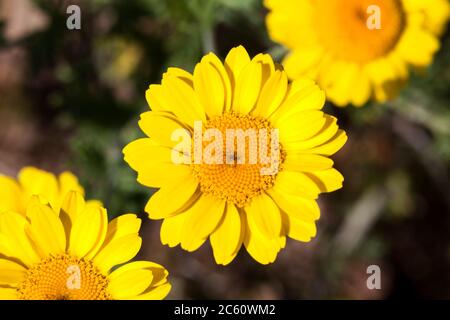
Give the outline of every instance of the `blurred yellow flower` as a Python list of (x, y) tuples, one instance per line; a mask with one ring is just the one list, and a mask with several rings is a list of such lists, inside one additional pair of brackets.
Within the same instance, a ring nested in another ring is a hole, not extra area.
[(267, 17), (267, 26), (272, 39), (286, 46), (291, 51), (283, 62), (290, 79), (294, 79), (305, 76), (315, 79), (325, 91), (328, 99), (340, 107), (351, 103), (356, 106), (362, 106), (370, 99), (381, 102), (393, 98), (408, 79), (410, 67), (421, 69), (431, 64), (434, 55), (440, 45), (437, 37), (443, 30), (449, 18), (449, 4), (447, 0), (345, 0), (265, 0), (265, 5), (270, 11)]
[(231, 49), (223, 64), (212, 52), (205, 56), (195, 68), (193, 75), (179, 68), (170, 68), (163, 76), (162, 85), (151, 85), (145, 95), (153, 111), (142, 113), (139, 125), (148, 137), (131, 142), (124, 150), (125, 159), (132, 168), (138, 172), (138, 182), (149, 187), (160, 188), (150, 199), (145, 209), (151, 219), (164, 219), (161, 229), (161, 242), (172, 247), (179, 245), (187, 251), (195, 251), (209, 238), (216, 262), (225, 265), (233, 260), (243, 244), (254, 259), (263, 264), (272, 263), (285, 244), (287, 236), (297, 240), (307, 242), (316, 235), (315, 223), (320, 214), (316, 199), (321, 192), (330, 192), (342, 187), (343, 176), (333, 168), (333, 161), (327, 157), (336, 152), (345, 144), (347, 137), (344, 131), (338, 129), (337, 118), (324, 114), (321, 110), (325, 101), (325, 95), (312, 80), (301, 79), (289, 83), (285, 72), (266, 54), (260, 54), (251, 59), (245, 49), (241, 46)]
[(64, 197), (68, 191), (76, 191), (84, 195), (84, 188), (80, 185), (76, 176), (69, 172), (64, 172), (58, 176), (48, 172), (32, 167), (25, 167), (19, 172), (17, 180), (4, 175), (0, 175), (0, 212), (5, 211), (13, 211), (25, 215), (27, 205), (33, 195), (39, 196), (42, 203), (49, 203), (58, 212)]
[(136, 261), (125, 264), (111, 272), (113, 267), (127, 262), (135, 256), (141, 247), (141, 239), (138, 234), (141, 222), (134, 214), (125, 214), (113, 220), (108, 224), (107, 212), (104, 208), (95, 203), (87, 204), (81, 194), (75, 191), (70, 191), (63, 200), (60, 211), (56, 211), (49, 206), (41, 203), (37, 196), (32, 196), (27, 206), (26, 215), (12, 211), (3, 211), (0, 216), (0, 299), (65, 300), (130, 299), (162, 299), (167, 295), (171, 287), (167, 280), (168, 273), (162, 266), (146, 261)]

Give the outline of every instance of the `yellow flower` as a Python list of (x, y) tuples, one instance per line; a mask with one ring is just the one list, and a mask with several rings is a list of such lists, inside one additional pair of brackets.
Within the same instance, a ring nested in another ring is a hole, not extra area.
[(71, 172), (64, 172), (57, 177), (53, 174), (33, 167), (25, 167), (19, 172), (17, 180), (0, 174), (0, 212), (5, 211), (13, 211), (25, 215), (26, 210), (28, 203), (33, 195), (37, 195), (44, 204), (49, 203), (58, 212), (64, 197), (71, 190), (76, 191), (84, 195), (84, 189), (80, 185), (77, 178)]
[[(94, 203), (87, 204), (79, 192), (69, 191), (62, 203), (60, 211), (56, 211), (49, 206), (41, 203), (37, 196), (32, 197), (26, 209), (26, 215), (12, 211), (3, 211), (0, 215), (0, 299), (30, 299), (34, 300), (49, 299), (91, 300), (104, 299), (162, 299), (167, 295), (171, 287), (167, 280), (168, 273), (162, 266), (146, 261), (127, 262), (135, 256), (141, 247), (141, 239), (138, 234), (141, 222), (134, 214), (125, 214), (108, 223), (106, 209)], [(124, 264), (113, 271), (112, 267)]]
[[(339, 172), (332, 168), (333, 162), (328, 156), (338, 151), (347, 139), (345, 132), (338, 128), (336, 118), (321, 112), (326, 97), (313, 81), (302, 79), (289, 83), (285, 72), (266, 54), (259, 54), (251, 60), (245, 49), (241, 46), (231, 50), (223, 63), (212, 53), (205, 56), (195, 68), (193, 75), (179, 68), (170, 68), (163, 76), (162, 85), (151, 85), (146, 94), (147, 100), (153, 111), (142, 113), (139, 125), (149, 138), (138, 139), (124, 148), (125, 159), (132, 168), (138, 172), (138, 181), (147, 187), (160, 188), (150, 199), (145, 209), (151, 219), (164, 219), (161, 229), (161, 242), (172, 247), (179, 245), (187, 251), (196, 251), (209, 237), (216, 263), (226, 265), (233, 260), (243, 244), (254, 259), (263, 264), (272, 263), (285, 244), (286, 236), (307, 243), (316, 233), (315, 221), (320, 214), (316, 199), (321, 192), (328, 192), (341, 188), (343, 179)], [(238, 132), (249, 134), (239, 141)]]
[(422, 69), (430, 64), (440, 45), (437, 37), (443, 30), (449, 18), (449, 5), (447, 0), (320, 0), (265, 0), (265, 5), (270, 11), (267, 17), (267, 26), (272, 39), (284, 45), (291, 50), (283, 62), (290, 79), (306, 76), (314, 78), (325, 91), (328, 98), (338, 106), (344, 106), (350, 103), (356, 106), (362, 106), (370, 99), (381, 102), (394, 98), (408, 78), (410, 69)]

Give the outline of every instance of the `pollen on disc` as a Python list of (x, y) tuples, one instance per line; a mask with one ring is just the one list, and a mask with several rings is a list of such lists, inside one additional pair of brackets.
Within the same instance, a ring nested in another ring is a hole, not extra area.
[[(272, 126), (268, 120), (259, 117), (231, 112), (211, 119), (204, 126), (203, 130), (216, 129), (221, 133), (222, 145), (221, 163), (205, 163), (204, 158), (202, 163), (192, 165), (199, 182), (201, 190), (204, 194), (210, 194), (216, 197), (232, 203), (239, 207), (243, 207), (251, 199), (272, 187), (275, 181), (276, 174), (262, 174), (262, 169), (272, 165), (261, 160), (260, 149), (265, 144), (264, 150), (268, 159), (272, 159)], [(229, 130), (235, 134), (239, 132), (244, 133), (244, 148), (244, 153), (239, 147), (239, 140), (233, 135), (232, 149), (227, 148), (227, 142), (230, 138)], [(284, 153), (278, 142), (275, 162), (282, 163), (284, 159)], [(207, 148), (210, 141), (203, 141), (203, 151)], [(249, 137), (253, 131), (255, 140)]]
[(18, 288), (20, 299), (27, 300), (105, 300), (109, 299), (109, 295), (107, 291), (108, 282), (105, 276), (101, 274), (91, 262), (83, 259), (78, 259), (66, 254), (50, 257), (29, 269), (24, 280)]

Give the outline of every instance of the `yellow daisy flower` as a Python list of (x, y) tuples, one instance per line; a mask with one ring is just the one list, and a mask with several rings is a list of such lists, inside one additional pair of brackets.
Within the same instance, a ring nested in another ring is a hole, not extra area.
[[(167, 271), (160, 265), (146, 261), (127, 262), (135, 256), (141, 247), (141, 239), (138, 234), (141, 222), (135, 214), (125, 214), (108, 223), (106, 209), (96, 204), (86, 204), (80, 193), (71, 190), (66, 196), (62, 203), (60, 211), (56, 211), (49, 206), (41, 203), (37, 196), (32, 197), (26, 209), (26, 215), (12, 211), (3, 211), (0, 215), (0, 299), (53, 300), (142, 299), (162, 299), (167, 295), (171, 287), (167, 280)], [(114, 266), (123, 265), (113, 270)]]
[(370, 99), (382, 102), (394, 97), (408, 78), (410, 69), (421, 69), (431, 64), (434, 55), (440, 45), (437, 37), (443, 30), (449, 18), (449, 5), (447, 0), (320, 0), (265, 0), (265, 5), (270, 11), (267, 17), (267, 26), (272, 39), (284, 45), (291, 50), (283, 63), (290, 78), (294, 79), (305, 76), (315, 79), (325, 91), (329, 100), (339, 106), (344, 106), (351, 103), (356, 106), (362, 106)]
[(80, 185), (76, 176), (69, 172), (64, 172), (57, 177), (53, 174), (33, 167), (25, 167), (19, 172), (17, 180), (4, 175), (0, 175), (0, 212), (5, 211), (13, 211), (25, 215), (26, 209), (29, 201), (33, 195), (37, 195), (44, 204), (49, 203), (58, 212), (64, 198), (68, 191), (76, 191), (84, 195), (84, 188)]
[(160, 188), (150, 199), (145, 209), (151, 219), (164, 219), (161, 229), (161, 242), (172, 247), (179, 245), (187, 251), (195, 251), (209, 238), (216, 262), (225, 265), (233, 260), (243, 244), (254, 259), (263, 264), (272, 263), (285, 244), (286, 236), (307, 243), (316, 233), (315, 220), (319, 219), (319, 208), (315, 200), (321, 192), (328, 192), (341, 188), (343, 177), (333, 168), (333, 161), (328, 158), (343, 146), (347, 138), (345, 132), (338, 128), (336, 118), (321, 112), (326, 96), (313, 81), (302, 79), (289, 83), (285, 72), (266, 54), (260, 54), (251, 59), (243, 46), (231, 49), (223, 64), (213, 53), (206, 55), (196, 67), (193, 74), (177, 68), (170, 68), (163, 76), (162, 85), (151, 85), (145, 95), (153, 111), (142, 113), (139, 125), (148, 137), (130, 143), (124, 150), (125, 159), (132, 168), (138, 172), (138, 182), (149, 187)]

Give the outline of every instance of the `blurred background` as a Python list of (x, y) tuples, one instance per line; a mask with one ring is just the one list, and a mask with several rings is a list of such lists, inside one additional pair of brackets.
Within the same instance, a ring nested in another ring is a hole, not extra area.
[[(327, 103), (326, 112), (336, 115), (349, 136), (348, 144), (334, 157), (335, 167), (345, 175), (344, 188), (331, 194), (323, 194), (319, 201), (322, 211), (317, 238), (306, 244), (290, 240), (273, 265), (260, 266), (243, 250), (230, 266), (224, 267), (215, 264), (209, 243), (193, 254), (161, 245), (159, 238), (160, 221), (150, 221), (142, 210), (151, 192), (136, 182), (136, 175), (123, 160), (121, 149), (129, 142), (142, 135), (137, 125), (139, 114), (148, 109), (144, 93), (150, 83), (158, 83), (167, 67), (177, 66), (191, 71), (204, 53), (212, 50), (223, 59), (231, 47), (243, 44), (251, 54), (267, 52), (280, 62), (285, 50), (269, 40), (264, 21), (266, 13), (260, 0), (88, 0), (84, 1), (32, 0), (0, 0), (0, 173), (15, 176), (23, 166), (32, 165), (56, 173), (69, 169), (77, 174), (86, 189), (88, 198), (101, 199), (109, 210), (110, 219), (124, 212), (135, 212), (145, 220), (141, 232), (144, 239), (140, 257), (160, 263), (169, 270), (173, 287), (169, 299), (345, 299), (450, 298), (450, 32), (443, 36), (442, 47), (433, 64), (423, 76), (414, 75), (398, 99), (383, 105), (370, 104), (360, 109), (349, 107), (343, 110)], [(368, 266), (374, 264), (381, 267), (382, 290), (369, 290), (366, 285)], [(68, 30), (66, 8), (73, 3), (81, 7), (81, 30)]]

